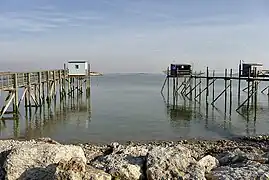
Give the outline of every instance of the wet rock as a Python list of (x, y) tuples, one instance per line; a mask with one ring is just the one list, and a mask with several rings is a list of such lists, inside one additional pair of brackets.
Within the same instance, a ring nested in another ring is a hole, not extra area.
[(82, 148), (77, 146), (71, 145), (52, 144), (41, 142), (32, 141), (15, 147), (11, 150), (6, 159), (3, 166), (5, 170), (6, 174), (6, 179), (12, 180), (20, 178), (21, 179), (52, 179), (53, 175), (56, 170), (56, 166), (59, 161), (63, 159), (67, 161), (74, 157), (80, 157), (86, 164), (86, 159), (83, 152)]
[(80, 158), (73, 158), (68, 161), (62, 160), (58, 163), (54, 177), (54, 180), (100, 180), (111, 180), (111, 176), (103, 171), (102, 171), (86, 165), (84, 161)]
[(257, 179), (261, 177), (264, 178), (266, 177), (267, 173), (269, 170), (269, 166), (266, 164), (262, 164), (258, 162), (248, 161), (246, 163), (234, 164), (236, 165), (228, 166), (223, 166), (212, 170), (208, 179)]
[(223, 156), (219, 158), (219, 161), (221, 165), (225, 165), (237, 163), (240, 163), (246, 160), (247, 160), (247, 158), (245, 154), (245, 153), (240, 150), (236, 150), (238, 151), (231, 152), (227, 152), (222, 155)]
[(120, 179), (128, 179), (133, 180), (142, 179), (144, 178), (143, 173), (143, 169), (145, 160), (145, 156), (141, 155), (146, 155), (147, 149), (146, 150), (144, 146), (117, 146), (116, 144), (116, 146), (111, 154), (104, 155), (99, 157), (91, 163), (92, 166), (98, 169), (104, 170), (105, 172), (109, 173), (112, 177)]
[(263, 151), (260, 151), (254, 148), (240, 147), (241, 148), (237, 148), (231, 151), (227, 151), (227, 152), (220, 155), (219, 156), (219, 161), (221, 165), (226, 165), (230, 164), (241, 163), (249, 160), (254, 161), (260, 162), (261, 163), (265, 163), (267, 160), (266, 154), (264, 158), (262, 155), (263, 153), (264, 155)]
[(63, 159), (59, 161), (57, 165), (56, 170), (54, 177), (55, 180), (63, 180), (67, 179), (72, 180), (78, 180), (82, 179), (83, 174), (85, 171), (85, 164), (82, 159), (78, 158), (72, 158), (68, 161), (64, 160)]
[(183, 179), (186, 180), (206, 180), (205, 175), (205, 167), (200, 165), (201, 164), (192, 164), (188, 167), (187, 172), (188, 172), (184, 177)]
[(111, 180), (112, 178), (110, 174), (104, 172), (104, 171), (94, 168), (90, 166), (86, 166), (86, 170), (84, 176), (83, 175), (83, 180)]
[(261, 180), (268, 180), (269, 178), (269, 173), (267, 172), (263, 174), (258, 178)]
[(39, 141), (52, 144), (60, 144), (60, 143), (48, 137), (41, 137), (43, 138), (39, 138), (34, 141)]
[(105, 146), (94, 145), (88, 144), (86, 144), (82, 145), (84, 144), (80, 145), (83, 149), (87, 160), (87, 163), (89, 163), (98, 157), (103, 155), (104, 154), (109, 154), (112, 153), (108, 151), (111, 151), (109, 147)]
[(49, 138), (41, 138), (36, 140), (26, 141), (20, 141), (8, 140), (0, 141), (0, 168), (0, 179), (70, 179), (74, 180), (87, 179), (99, 180), (100, 179), (155, 179), (200, 179), (268, 179), (269, 175), (269, 154), (268, 150), (269, 146), (268, 140), (268, 136), (261, 136), (261, 137), (242, 139), (240, 141), (222, 140), (217, 141), (185, 140), (174, 142), (166, 142), (132, 143), (126, 144), (112, 143), (108, 145), (82, 144), (80, 146), (66, 145), (62, 145), (55, 141)]
[(167, 179), (171, 179), (176, 178), (181, 179), (184, 177), (188, 167), (191, 163), (195, 163), (196, 162), (192, 156), (191, 155), (191, 151), (188, 149), (180, 145), (177, 146), (173, 148), (154, 147), (148, 152), (147, 161), (147, 168), (146, 173), (149, 180)]
[(6, 174), (4, 169), (3, 167), (8, 155), (10, 154), (11, 150), (12, 149), (13, 149), (22, 145), (23, 144), (28, 144), (34, 142), (32, 141), (23, 141), (7, 140), (0, 140), (0, 179), (4, 179), (5, 175)]
[(198, 162), (199, 165), (205, 168), (205, 172), (208, 173), (214, 168), (218, 167), (219, 166), (219, 162), (216, 158), (211, 156), (212, 155), (208, 155), (204, 157), (200, 160)]

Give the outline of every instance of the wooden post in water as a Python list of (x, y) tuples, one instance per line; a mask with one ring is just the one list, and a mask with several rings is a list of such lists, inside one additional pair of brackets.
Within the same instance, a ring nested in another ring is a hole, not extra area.
[(72, 94), (71, 90), (72, 86), (71, 88), (72, 80), (72, 79), (69, 75), (67, 79), (68, 79), (68, 93), (67, 91), (68, 96), (71, 96)]
[(13, 78), (14, 82), (13, 83), (14, 87), (13, 85), (15, 95), (13, 103), (13, 115), (15, 119), (18, 118), (18, 106), (19, 102), (17, 101), (19, 101), (18, 94), (18, 80), (17, 73), (15, 73)]
[[(255, 87), (255, 91), (254, 104), (254, 121), (256, 121), (257, 115), (257, 103), (258, 89), (258, 83), (255, 79), (254, 83)], [(257, 69), (255, 66), (255, 72), (254, 70), (255, 77), (256, 79), (258, 75), (257, 72), (258, 74)]]
[(167, 69), (167, 75), (166, 75), (168, 79), (167, 80), (167, 102), (169, 106), (169, 101), (170, 95), (169, 97), (170, 93), (169, 94), (170, 90), (170, 82), (169, 84), (170, 80), (169, 71), (169, 66)]
[(250, 101), (249, 103), (250, 95), (250, 79), (251, 69), (249, 69), (248, 77), (247, 82), (247, 88), (248, 92), (247, 99), (247, 117), (249, 114), (249, 105)]
[(66, 74), (66, 69), (63, 70), (63, 76), (65, 77), (62, 78), (63, 84), (63, 92), (65, 99), (67, 94), (66, 89), (66, 83), (67, 77), (66, 79), (67, 72)]
[(192, 72), (191, 75), (189, 77), (189, 84), (190, 82), (189, 88), (190, 96), (190, 100), (192, 100), (192, 93), (193, 87), (193, 83)]
[(238, 73), (238, 108), (240, 106), (240, 102), (241, 90), (241, 61), (240, 61)]
[(62, 94), (62, 71), (60, 70), (57, 71), (58, 75), (58, 84), (59, 88), (58, 86), (59, 91), (58, 89), (60, 97), (60, 102), (61, 100), (63, 95)]
[(43, 73), (41, 75), (43, 80), (42, 83), (42, 103), (44, 106), (45, 102), (45, 72), (41, 72)]
[[(202, 79), (203, 78), (199, 77), (199, 95), (200, 93), (199, 100), (199, 105), (201, 102), (201, 93), (202, 89), (201, 91), (202, 86), (201, 88), (202, 84)], [(200, 77), (202, 73), (200, 70)]]
[(83, 84), (83, 78), (80, 78), (80, 94), (84, 93), (83, 92), (83, 88), (82, 90)]
[(42, 76), (41, 78), (41, 72), (38, 72), (38, 84), (39, 88), (38, 95), (39, 106), (41, 106), (42, 102), (41, 94), (42, 88), (41, 80)]
[(207, 66), (206, 79), (206, 103), (208, 106), (208, 102), (209, 90), (209, 69)]
[(51, 102), (50, 89), (50, 72), (48, 71), (46, 72), (47, 76), (46, 74), (47, 88), (47, 101), (49, 107)]
[(175, 77), (173, 77), (173, 107), (175, 107)]
[(232, 69), (230, 69), (230, 104), (229, 102), (230, 106), (229, 111), (230, 109), (229, 114), (231, 117), (232, 111), (232, 78), (231, 80), (232, 74)]
[(225, 110), (225, 114), (226, 116), (227, 108), (227, 69), (225, 69), (225, 77), (224, 82), (225, 86), (224, 84), (225, 88), (225, 97), (224, 98), (225, 108), (224, 112)]
[(184, 79), (184, 88), (183, 93), (185, 93), (181, 95), (185, 96), (186, 92), (185, 94), (187, 87), (187, 81), (185, 76)]
[[(91, 81), (90, 83), (91, 79), (90, 73), (88, 73), (87, 72), (86, 79), (86, 96), (89, 100), (90, 102), (91, 93), (91, 89), (90, 85)], [(90, 72), (90, 66), (88, 63), (88, 71)], [(169, 82), (169, 78), (168, 81)], [(169, 83), (168, 84), (169, 87)]]
[(75, 96), (75, 79), (76, 78), (72, 77), (72, 89), (73, 97), (72, 95), (73, 99)]
[(31, 76), (30, 78), (31, 74), (29, 73), (27, 73), (27, 77), (29, 77), (27, 79), (28, 83), (27, 81), (28, 89), (28, 100), (29, 112), (29, 116), (31, 119), (31, 113), (32, 115), (31, 108), (31, 81), (30, 83), (31, 79)]
[(175, 103), (178, 104), (178, 97), (179, 95), (178, 90), (179, 92), (178, 85), (178, 75), (176, 78), (175, 92)]
[[(27, 91), (27, 87), (26, 85), (27, 83), (27, 76), (26, 78), (25, 73), (23, 73), (23, 83), (25, 86), (24, 87), (24, 91), (28, 92)], [(27, 104), (27, 100), (26, 96), (27, 98), (27, 94), (26, 92), (24, 99), (24, 105), (26, 108)]]
[(215, 70), (213, 70), (213, 78), (212, 91), (212, 105), (214, 106), (215, 92), (215, 78), (214, 80), (215, 74)]
[[(254, 86), (255, 82), (254, 84), (255, 80), (252, 80), (251, 83), (251, 100), (250, 104), (251, 108), (254, 108), (254, 97), (255, 95), (254, 88), (255, 84)], [(254, 76), (255, 78), (255, 75)]]
[(195, 71), (194, 82), (195, 86), (194, 93), (194, 97), (196, 97), (197, 93), (196, 87), (197, 81), (197, 76), (196, 78), (197, 74)]
[[(24, 99), (24, 103), (26, 115), (26, 119), (28, 117), (28, 113), (27, 109), (28, 103), (28, 97), (27, 99), (28, 96), (27, 91), (28, 93), (28, 89), (27, 85), (25, 85), (24, 90), (25, 88), (26, 93)], [(28, 78), (27, 74), (23, 73), (23, 81), (25, 82), (26, 81), (26, 83), (23, 84), (26, 84), (27, 84), (28, 80)]]
[[(37, 88), (37, 84), (34, 84), (34, 88), (33, 89), (34, 93), (33, 94), (34, 98), (36, 101), (37, 102), (38, 93)], [(37, 108), (37, 107), (35, 103), (35, 108)], [(36, 79), (36, 77), (33, 78)], [(38, 77), (37, 78), (38, 80)], [(35, 81), (36, 83), (36, 80)]]
[(56, 71), (53, 71), (53, 99), (57, 98), (56, 97), (56, 88), (57, 84), (56, 79)]

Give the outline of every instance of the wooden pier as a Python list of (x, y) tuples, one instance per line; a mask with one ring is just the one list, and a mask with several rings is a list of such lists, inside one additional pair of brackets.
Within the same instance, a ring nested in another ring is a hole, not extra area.
[[(83, 93), (83, 87), (85, 87), (86, 97), (90, 99), (90, 77), (89, 73), (85, 73), (85, 75), (69, 75), (69, 70), (65, 68), (63, 69), (49, 70), (45, 71), (31, 72), (4, 72), (0, 73), (0, 95), (5, 96), (3, 102), (0, 101), (1, 108), (0, 113), (0, 120), (8, 118), (13, 119), (17, 119), (19, 112), (19, 107), (23, 105), (27, 112), (31, 113), (32, 108), (39, 108), (47, 104), (49, 107), (53, 99), (55, 99), (58, 94), (61, 101), (69, 97), (74, 97), (79, 95)], [(12, 117), (4, 117), (9, 114), (12, 114)]]
[[(269, 78), (268, 71), (257, 69), (261, 65), (251, 64), (245, 64), (250, 66), (246, 67), (240, 61), (238, 72), (234, 73), (232, 69), (225, 69), (223, 73), (221, 73), (225, 75), (216, 75), (216, 71), (211, 70), (207, 67), (205, 72), (196, 72), (192, 70), (190, 65), (183, 64), (175, 65), (171, 64), (166, 71), (166, 76), (165, 80), (161, 89), (161, 93), (165, 98), (164, 94), (165, 86), (167, 94), (165, 99), (168, 106), (170, 106), (175, 109), (179, 103), (179, 99), (180, 95), (184, 100), (186, 98), (191, 101), (194, 101), (195, 103), (204, 104), (207, 110), (209, 106), (215, 107), (217, 101), (222, 97), (224, 101), (223, 103), (224, 107), (224, 115), (230, 115), (231, 118), (232, 111), (235, 111), (241, 115), (246, 114), (248, 120), (249, 116), (251, 110), (254, 114), (254, 120), (256, 120), (259, 88), (259, 84), (262, 82), (268, 82)], [(223, 90), (220, 92), (216, 92), (215, 88), (216, 86), (216, 81), (223, 81)], [(259, 92), (264, 94), (267, 90), (267, 94), (269, 97), (269, 84)], [(233, 93), (237, 93), (237, 104), (233, 97)], [(246, 98), (242, 100), (242, 95), (243, 91), (246, 95)], [(233, 88), (235, 80), (237, 83), (237, 89)], [(247, 83), (246, 87), (242, 87), (242, 82)], [(204, 99), (202, 102), (202, 98)]]

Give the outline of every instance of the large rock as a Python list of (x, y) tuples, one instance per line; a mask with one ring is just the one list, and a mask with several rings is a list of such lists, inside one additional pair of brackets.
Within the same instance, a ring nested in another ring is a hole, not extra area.
[[(221, 155), (219, 155), (219, 159), (220, 165), (224, 166), (233, 164), (247, 162), (248, 160), (260, 162), (265, 162), (269, 159), (265, 156), (262, 156), (262, 151), (259, 151), (253, 148), (249, 149), (246, 149), (242, 148), (242, 150), (239, 148), (237, 148), (233, 150), (228, 152), (228, 151), (224, 153)], [(244, 152), (245, 150), (247, 152)], [(243, 149), (244, 151), (242, 151)]]
[(200, 160), (198, 162), (199, 165), (205, 168), (205, 172), (208, 173), (214, 168), (218, 167), (219, 166), (219, 162), (216, 158), (211, 156), (212, 155), (208, 155), (204, 157)]
[(145, 161), (145, 158), (147, 151), (146, 147), (142, 146), (124, 146), (120, 145), (117, 143), (112, 143), (111, 152), (110, 154), (106, 154), (102, 156), (101, 156), (91, 163), (95, 168), (100, 169), (107, 172), (113, 177), (118, 179), (122, 179), (135, 180), (142, 179), (144, 178), (143, 174), (143, 170)]
[(268, 177), (269, 168), (268, 164), (262, 164), (258, 162), (250, 161), (248, 161), (244, 163), (238, 163), (231, 166), (224, 166), (213, 169), (208, 177), (208, 179), (254, 179), (266, 179), (266, 177)]
[(40, 141), (36, 142), (37, 141), (32, 141), (27, 143), (23, 143), (19, 146), (14, 146), (11, 150), (6, 159), (3, 166), (6, 172), (6, 179), (10, 180), (21, 179), (52, 179), (56, 170), (57, 163), (61, 160), (69, 161), (72, 157), (78, 157), (82, 159), (84, 163), (86, 163), (86, 159), (83, 151), (81, 147), (76, 146), (72, 145), (51, 144)]
[(72, 158), (72, 159), (67, 162), (68, 161), (62, 160), (60, 161), (57, 166), (54, 178), (56, 180), (90, 180), (111, 180), (111, 176), (103, 171), (102, 171), (86, 165), (81, 158)]
[(179, 177), (182, 179), (187, 180), (206, 180), (205, 175), (205, 167), (200, 165), (201, 164), (191, 164), (188, 168), (186, 173), (184, 177), (183, 178)]
[(5, 175), (6, 174), (4, 169), (3, 166), (7, 158), (7, 157), (11, 151), (11, 149), (13, 149), (17, 147), (22, 146), (24, 144), (34, 143), (32, 142), (34, 141), (23, 141), (7, 140), (0, 140), (0, 179), (4, 179)]
[(196, 163), (195, 159), (191, 156), (191, 151), (188, 149), (180, 145), (177, 146), (172, 148), (156, 147), (152, 148), (148, 153), (147, 160), (147, 169), (146, 173), (149, 180), (174, 179), (172, 178), (182, 179), (188, 172), (187, 170), (190, 165)]

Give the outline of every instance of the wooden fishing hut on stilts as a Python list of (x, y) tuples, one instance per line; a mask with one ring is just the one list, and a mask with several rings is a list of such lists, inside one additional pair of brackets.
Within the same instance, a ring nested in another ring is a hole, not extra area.
[[(254, 114), (254, 120), (256, 120), (258, 99), (258, 91), (260, 82), (269, 82), (269, 70), (263, 69), (263, 65), (259, 63), (244, 63), (240, 61), (237, 73), (232, 70), (225, 69), (221, 75), (216, 74), (216, 70), (210, 71), (208, 67), (207, 67), (205, 72), (200, 71), (200, 72), (193, 71), (191, 65), (187, 64), (170, 64), (166, 71), (166, 77), (161, 89), (161, 93), (164, 97), (164, 91), (166, 88), (166, 102), (169, 106), (174, 107), (178, 105), (180, 95), (184, 100), (186, 99), (190, 101), (197, 102), (200, 104), (204, 103), (206, 110), (206, 116), (208, 113), (208, 109), (209, 105), (215, 107), (218, 100), (222, 98), (224, 102), (224, 115), (229, 114), (231, 116), (233, 110), (242, 115), (242, 111), (246, 112), (248, 117), (251, 109)], [(224, 88), (221, 92), (216, 92), (216, 81), (223, 81)], [(269, 88), (268, 84), (260, 92), (264, 94), (267, 89), (267, 94), (269, 97)], [(235, 101), (234, 94), (235, 90), (232, 88), (237, 86), (237, 97)], [(247, 95), (243, 101), (242, 99), (242, 92), (245, 92)], [(242, 81), (243, 82), (248, 85), (242, 88)], [(234, 80), (237, 84), (233, 83)], [(233, 103), (237, 101), (237, 104)], [(237, 108), (233, 108), (234, 105)]]

